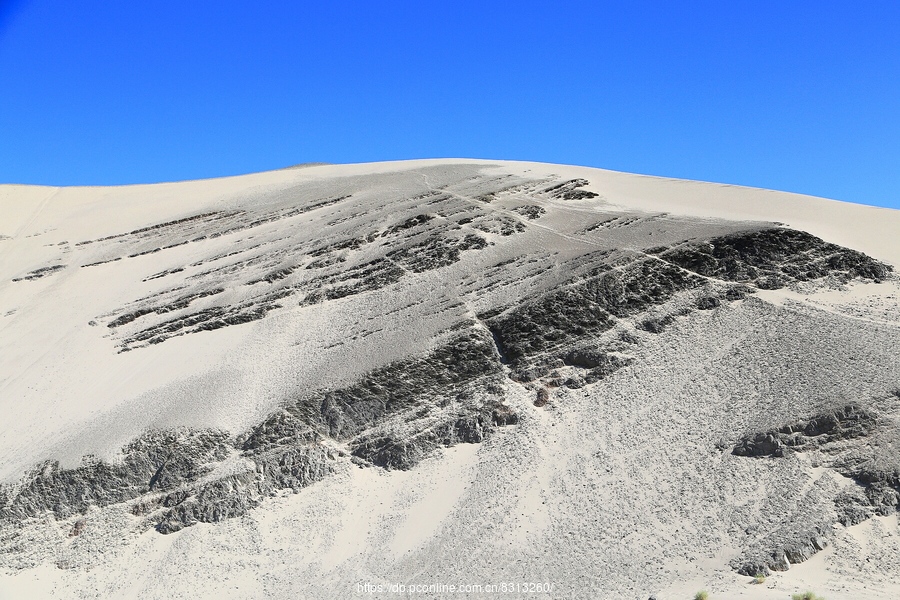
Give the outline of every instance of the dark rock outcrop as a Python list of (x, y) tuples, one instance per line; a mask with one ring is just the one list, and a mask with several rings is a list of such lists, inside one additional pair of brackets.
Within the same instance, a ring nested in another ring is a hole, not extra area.
[(251, 457), (256, 469), (217, 479), (194, 487), (189, 492), (179, 491), (161, 498), (158, 505), (165, 509), (157, 518), (156, 529), (162, 533), (171, 533), (199, 522), (211, 523), (243, 515), (278, 490), (290, 489), (295, 492), (325, 477), (334, 470), (335, 451), (313, 444), (280, 448)]
[(414, 272), (418, 273), (435, 269), (452, 264), (460, 259), (460, 253), (465, 250), (486, 248), (487, 243), (483, 238), (475, 234), (468, 234), (461, 238), (434, 236), (416, 244), (389, 252), (387, 257)]
[(29, 272), (23, 276), (11, 279), (14, 282), (27, 281), (31, 281), (42, 278), (55, 273), (64, 269), (66, 265), (54, 265), (50, 266), (39, 268)]
[[(855, 525), (875, 515), (890, 515), (900, 508), (900, 465), (888, 449), (881, 451), (879, 443), (870, 443), (870, 439), (897, 426), (889, 419), (880, 417), (870, 410), (855, 404), (848, 405), (768, 431), (750, 434), (739, 440), (731, 454), (744, 457), (784, 457), (792, 452), (821, 451), (828, 466), (844, 476), (853, 479), (858, 486), (843, 491), (834, 498), (835, 521), (846, 526)], [(769, 539), (758, 542), (756, 551), (744, 552), (744, 562), (735, 567), (743, 574), (756, 574), (761, 569), (782, 570), (791, 564), (801, 562), (826, 547), (831, 523), (825, 522), (811, 531), (775, 531)], [(757, 557), (752, 560), (745, 560), (748, 555)], [(803, 523), (795, 523), (792, 528), (798, 527)]]
[(440, 446), (450, 446), (462, 443), (480, 443), (497, 427), (516, 424), (519, 416), (507, 406), (497, 403), (489, 403), (484, 405), (470, 407), (451, 417), (432, 425), (412, 435), (396, 435), (386, 434), (364, 435), (357, 438), (351, 443), (351, 454), (356, 457), (383, 468), (405, 470), (413, 467), (433, 450)]
[(90, 506), (104, 506), (133, 499), (148, 492), (167, 490), (198, 479), (209, 471), (208, 464), (225, 458), (231, 450), (227, 434), (215, 431), (162, 431), (147, 433), (124, 448), (121, 462), (111, 463), (95, 460), (71, 469), (61, 468), (57, 461), (47, 461), (28, 474), (20, 488), (0, 509), (0, 519), (19, 519), (38, 516), (47, 511), (52, 511), (57, 518), (66, 518), (74, 514), (82, 513)]
[(667, 261), (704, 276), (729, 281), (754, 283), (762, 289), (775, 289), (796, 281), (806, 281), (833, 276), (844, 282), (856, 277), (881, 281), (891, 272), (892, 268), (862, 253), (828, 243), (806, 232), (782, 228), (769, 228), (753, 232), (723, 236), (701, 243), (685, 244), (671, 248), (656, 248), (648, 251)]
[(544, 208), (538, 205), (523, 205), (512, 209), (517, 213), (525, 217), (530, 220), (534, 220), (539, 218), (547, 212)]
[(595, 198), (599, 194), (586, 190), (580, 189), (590, 184), (588, 180), (578, 178), (566, 181), (549, 187), (542, 191), (549, 193), (552, 197), (567, 200), (574, 200)]
[[(198, 522), (214, 522), (243, 514), (278, 490), (287, 489), (296, 491), (334, 471), (335, 452), (319, 444), (281, 437), (267, 449), (259, 443), (260, 435), (250, 436), (245, 444), (252, 447), (242, 455), (252, 468), (218, 478), (214, 473), (214, 466), (235, 452), (224, 433), (201, 431), (154, 432), (140, 438), (125, 448), (123, 462), (111, 464), (98, 461), (73, 469), (61, 469), (57, 463), (48, 463), (31, 475), (31, 479), (8, 499), (0, 511), (0, 517), (7, 521), (16, 521), (51, 511), (57, 519), (85, 512), (91, 506), (101, 507), (145, 497), (131, 507), (135, 515), (151, 515), (160, 532), (169, 533)], [(267, 433), (273, 430), (272, 425), (261, 428)]]
[(705, 296), (698, 299), (696, 303), (697, 308), (701, 310), (711, 310), (718, 307), (721, 303), (718, 297), (710, 296)]
[(466, 384), (501, 373), (502, 367), (492, 338), (486, 330), (473, 328), (457, 336), (424, 357), (397, 362), (370, 372), (354, 385), (321, 393), (300, 400), (296, 406), (287, 409), (303, 418), (310, 418), (329, 436), (338, 439), (348, 439), (390, 415), (424, 404), (427, 398), (439, 403), (441, 397), (454, 397)]
[(828, 542), (823, 532), (808, 538), (804, 537), (778, 545), (777, 549), (766, 552), (753, 558), (742, 557), (734, 566), (738, 574), (754, 577), (759, 575), (768, 576), (773, 571), (787, 571), (791, 565), (806, 561), (816, 553), (828, 547)]
[(281, 410), (274, 413), (252, 429), (238, 440), (238, 445), (244, 452), (255, 453), (270, 449), (277, 446), (290, 446), (311, 443), (318, 439), (319, 435), (311, 425), (285, 410)]
[(496, 316), (483, 315), (505, 356), (514, 363), (520, 363), (543, 352), (573, 344), (583, 337), (599, 334), (613, 327), (617, 318), (629, 317), (672, 298), (676, 293), (701, 285), (703, 279), (665, 262), (650, 258), (635, 260), (618, 270), (607, 264), (597, 267), (589, 275), (547, 295)]
[(770, 431), (752, 434), (741, 439), (731, 452), (738, 456), (783, 456), (786, 450), (804, 450), (841, 440), (846, 440), (868, 435), (873, 431), (877, 424), (877, 419), (872, 413), (856, 405), (851, 404), (821, 415)]

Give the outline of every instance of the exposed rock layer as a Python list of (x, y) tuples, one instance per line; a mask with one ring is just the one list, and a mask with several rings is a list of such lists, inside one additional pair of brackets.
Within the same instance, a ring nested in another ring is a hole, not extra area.
[(856, 524), (872, 516), (893, 514), (900, 506), (900, 457), (891, 449), (900, 439), (896, 414), (877, 415), (874, 411), (855, 404), (850, 404), (773, 430), (745, 435), (732, 449), (735, 456), (784, 459), (794, 453), (817, 452), (825, 465), (853, 481), (855, 485), (837, 495), (834, 500), (835, 510), (833, 515), (820, 515), (819, 523), (810, 523), (808, 517), (757, 542), (733, 563), (739, 572), (748, 575), (786, 569), (792, 564), (804, 561), (827, 546), (833, 523), (838, 522), (845, 526)]

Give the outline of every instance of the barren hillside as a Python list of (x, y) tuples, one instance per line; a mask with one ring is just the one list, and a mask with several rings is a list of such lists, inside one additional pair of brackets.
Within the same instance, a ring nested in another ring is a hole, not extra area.
[(686, 598), (705, 588), (712, 598), (783, 598), (813, 588), (828, 599), (895, 598), (900, 594), (900, 359), (899, 212), (783, 193), (547, 164), (462, 159), (354, 165), (318, 165), (216, 180), (104, 188), (0, 187), (0, 598), (342, 598), (414, 595), (419, 597)]

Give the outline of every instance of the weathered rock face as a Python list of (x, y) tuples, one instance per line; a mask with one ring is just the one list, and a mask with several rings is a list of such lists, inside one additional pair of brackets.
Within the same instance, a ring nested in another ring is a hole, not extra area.
[(212, 467), (236, 453), (226, 433), (210, 431), (152, 432), (124, 448), (122, 462), (112, 464), (96, 461), (74, 469), (61, 469), (57, 463), (47, 463), (31, 474), (1, 509), (0, 518), (10, 522), (38, 516), (49, 510), (59, 519), (84, 512), (88, 509), (139, 499), (132, 509), (135, 514), (146, 514), (156, 511), (153, 516), (159, 531), (167, 533), (198, 522), (213, 522), (242, 514), (279, 489), (298, 490), (332, 472), (335, 456), (333, 452), (315, 444), (294, 442), (262, 452), (257, 445), (242, 454), (247, 458), (245, 469), (239, 474), (216, 478)]
[(171, 489), (196, 480), (210, 471), (207, 464), (224, 459), (230, 452), (227, 433), (211, 431), (165, 431), (149, 433), (125, 447), (121, 463), (108, 464), (97, 460), (86, 461), (85, 465), (72, 469), (61, 469), (58, 462), (49, 461), (28, 474), (16, 493), (0, 509), (0, 518), (15, 519), (38, 516), (50, 510), (58, 518), (63, 518), (85, 511), (89, 505), (103, 506), (133, 499), (143, 494)]
[(242, 436), (238, 438), (238, 445), (242, 451), (256, 453), (279, 446), (287, 446), (300, 445), (317, 441), (319, 437), (316, 431), (312, 425), (303, 421), (296, 416), (286, 411), (279, 411), (271, 415), (261, 423)]
[(878, 280), (887, 276), (891, 268), (859, 252), (827, 243), (805, 232), (778, 228), (773, 228), (753, 232), (719, 237), (704, 243), (648, 250), (666, 260), (704, 276), (735, 282), (751, 282), (762, 289), (774, 289), (795, 281), (806, 281), (833, 276), (845, 281), (858, 277)]
[[(211, 523), (242, 515), (259, 504), (267, 497), (279, 490), (291, 490), (296, 492), (333, 472), (336, 457), (333, 451), (317, 445), (290, 446), (252, 455), (253, 469), (197, 485), (187, 492), (179, 490), (156, 500), (156, 506), (163, 508), (154, 515), (157, 530), (162, 533), (171, 533), (200, 522)], [(141, 506), (143, 511), (153, 510), (154, 504)]]
[(784, 529), (776, 530), (747, 549), (734, 563), (739, 573), (750, 575), (788, 568), (790, 564), (802, 562), (827, 546), (833, 523), (838, 522), (846, 526), (857, 524), (877, 514), (888, 515), (900, 508), (900, 457), (893, 448), (896, 441), (900, 440), (896, 415), (878, 414), (857, 404), (850, 404), (770, 431), (745, 435), (731, 451), (735, 456), (783, 459), (793, 453), (817, 452), (824, 457), (824, 464), (844, 476), (852, 479), (859, 486), (835, 495), (833, 515), (818, 515), (819, 523), (810, 523), (810, 514)]
[(699, 286), (703, 283), (702, 278), (659, 260), (636, 258), (620, 269), (605, 264), (594, 269), (589, 275), (539, 299), (495, 316), (482, 315), (493, 333), (504, 356), (515, 364), (523, 364), (527, 358), (577, 342), (582, 338), (607, 331), (615, 324), (616, 319), (632, 316), (650, 307), (663, 303), (679, 292)]
[(734, 447), (733, 454), (740, 456), (783, 456), (787, 449), (802, 451), (843, 440), (849, 440), (871, 434), (877, 425), (876, 417), (868, 410), (852, 404), (840, 408), (831, 413), (815, 416), (810, 419), (785, 426), (777, 430), (754, 434), (743, 439)]
[(328, 391), (302, 399), (291, 409), (304, 416), (312, 418), (328, 435), (337, 439), (347, 439), (390, 415), (426, 405), (426, 398), (436, 405), (455, 396), (467, 385), (477, 380), (497, 375), (501, 370), (500, 359), (490, 335), (482, 329), (472, 329), (454, 338), (424, 357), (399, 362), (369, 373), (362, 380), (350, 387)]
[(828, 547), (827, 537), (828, 533), (825, 523), (814, 527), (804, 523), (802, 527), (778, 532), (758, 541), (755, 546), (745, 551), (738, 560), (733, 563), (738, 574), (754, 577), (758, 575), (768, 576), (773, 571), (787, 571), (791, 565), (806, 561), (816, 553)]
[(514, 424), (518, 421), (518, 416), (507, 407), (499, 403), (483, 405), (480, 410), (469, 412), (464, 410), (428, 426), (428, 428), (410, 435), (402, 432), (365, 434), (357, 437), (351, 443), (351, 451), (353, 456), (364, 460), (374, 465), (388, 469), (408, 469), (413, 467), (433, 450), (440, 446), (450, 446), (460, 443), (480, 443), (498, 427)]

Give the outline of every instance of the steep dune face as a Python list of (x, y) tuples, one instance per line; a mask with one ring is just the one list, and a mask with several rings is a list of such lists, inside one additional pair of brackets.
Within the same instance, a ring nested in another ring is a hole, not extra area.
[[(12, 206), (0, 243), (0, 345), (3, 353), (0, 524), (4, 586), (48, 586), (46, 593), (170, 596), (190, 589), (207, 595), (351, 597), (358, 582), (499, 582), (511, 579), (554, 584), (550, 598), (676, 592), (689, 583), (765, 597), (764, 589), (740, 590), (740, 576), (783, 571), (814, 556), (830, 579), (866, 590), (874, 575), (848, 567), (848, 539), (894, 516), (900, 497), (900, 386), (898, 286), (893, 267), (900, 250), (879, 232), (900, 227), (899, 214), (770, 192), (550, 165), (464, 161), (309, 167), (214, 181), (115, 188), (7, 188), (2, 200)], [(853, 248), (824, 239), (836, 214), (851, 216), (839, 241), (874, 239)], [(868, 533), (856, 554), (900, 541), (897, 531)], [(149, 548), (157, 548), (148, 568), (138, 567)], [(137, 569), (146, 573), (138, 580), (118, 576)], [(230, 588), (215, 574), (235, 573)], [(882, 573), (899, 567), (885, 558)]]

